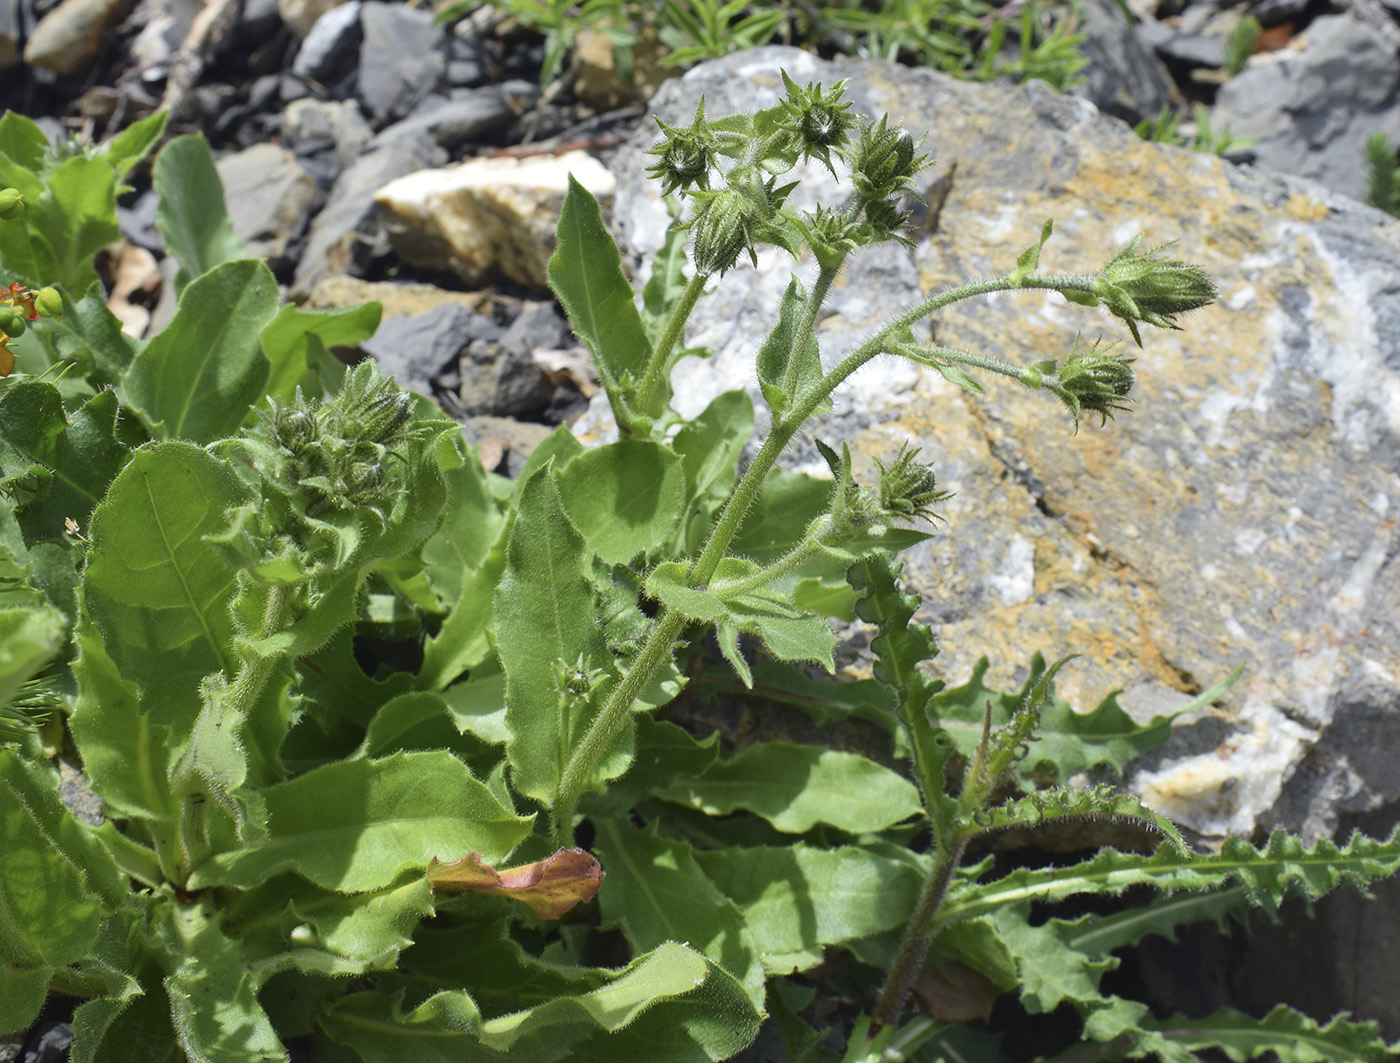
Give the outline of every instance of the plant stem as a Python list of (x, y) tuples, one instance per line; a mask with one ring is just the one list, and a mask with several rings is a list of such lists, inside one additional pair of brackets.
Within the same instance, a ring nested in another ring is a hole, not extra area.
[(873, 1034), (881, 1028), (897, 1025), (935, 933), (935, 920), (945, 898), (954, 873), (961, 862), (967, 843), (967, 837), (960, 835), (951, 848), (940, 847), (935, 854), (934, 863), (915, 911), (909, 923), (896, 960), (887, 979), (876, 1008), (871, 1029)]
[(567, 848), (573, 845), (573, 822), (579, 798), (588, 784), (596, 765), (613, 742), (629, 717), (633, 703), (668, 657), (685, 624), (685, 618), (668, 609), (654, 620), (640, 651), (619, 683), (613, 687), (601, 709), (568, 759), (558, 785), (552, 809), (552, 832), (556, 846)]
[(652, 403), (654, 393), (664, 377), (671, 363), (671, 354), (683, 335), (685, 326), (709, 279), (709, 275), (697, 273), (687, 282), (681, 297), (669, 316), (664, 330), (658, 341), (637, 392), (639, 409), (643, 414)]
[[(1007, 275), (946, 290), (903, 313), (834, 368), (782, 418), (775, 421), (769, 434), (724, 507), (699, 557), (692, 565), (686, 577), (690, 586), (701, 587), (709, 583), (780, 454), (799, 428), (846, 378), (886, 349), (888, 339), (929, 314), (948, 305), (978, 295), (1024, 287), (1056, 287), (1055, 281), (1063, 279), (1081, 287), (1089, 282), (1084, 278), (1026, 278), (1019, 285)], [(685, 625), (685, 618), (666, 608), (653, 622), (641, 649), (624, 676), (612, 690), (564, 767), (552, 807), (554, 843), (565, 848), (573, 843), (573, 821), (579, 801), (599, 761), (625, 725), (634, 702), (670, 654)], [(803, 323), (814, 322), (836, 271), (824, 283), (820, 276)], [(947, 886), (946, 878), (931, 910), (935, 913)], [(802, 342), (805, 331), (798, 331), (796, 342)]]
[(794, 333), (793, 348), (787, 352), (788, 356), (782, 384), (782, 393), (792, 399), (797, 386), (801, 360), (799, 355), (809, 336), (814, 336), (816, 318), (839, 270), (839, 266), (821, 268), (806, 303), (802, 319)]
[[(552, 810), (554, 844), (565, 848), (573, 844), (573, 822), (578, 802), (596, 766), (624, 726), (634, 702), (670, 654), (685, 625), (685, 618), (666, 608), (652, 623), (644, 644), (623, 678), (612, 690), (583, 737), (570, 756), (561, 777)], [(775, 427), (738, 484), (720, 516), (699, 559), (693, 564), (687, 578), (693, 586), (707, 584), (727, 551), (742, 520), (758, 494), (764, 480), (793, 432), (786, 424)]]

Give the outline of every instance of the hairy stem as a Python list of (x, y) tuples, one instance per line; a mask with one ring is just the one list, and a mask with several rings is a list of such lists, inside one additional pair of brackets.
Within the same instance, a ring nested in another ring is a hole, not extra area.
[(596, 766), (626, 723), (633, 704), (670, 654), (685, 624), (685, 618), (668, 609), (653, 621), (641, 649), (624, 676), (612, 689), (602, 708), (570, 755), (560, 779), (552, 809), (552, 833), (556, 845), (567, 848), (573, 845), (573, 822), (579, 799), (586, 788)]
[[(863, 365), (887, 349), (889, 339), (927, 315), (953, 303), (983, 294), (1023, 287), (1055, 287), (1058, 277), (1027, 278), (1019, 283), (1005, 276), (952, 288), (905, 311), (823, 377), (820, 383), (783, 417), (775, 421), (772, 430), (725, 505), (705, 545), (688, 574), (689, 586), (704, 587), (714, 574), (778, 458), (796, 432), (837, 387)], [(552, 811), (554, 841), (565, 848), (573, 843), (573, 823), (578, 803), (600, 759), (623, 728), (635, 701), (671, 653), (685, 625), (685, 619), (667, 608), (653, 621), (642, 648), (621, 681), (613, 688), (591, 725), (568, 759), (556, 793)], [(823, 289), (820, 285), (809, 302), (808, 313), (813, 322), (829, 287), (830, 278)], [(1087, 283), (1084, 278), (1069, 277), (1064, 280)], [(940, 891), (932, 911), (943, 899)], [(799, 330), (797, 342), (806, 334)]]
[(935, 920), (945, 898), (954, 873), (961, 862), (967, 843), (966, 836), (959, 836), (951, 848), (940, 847), (935, 854), (934, 863), (915, 911), (907, 927), (898, 955), (879, 998), (871, 1029), (872, 1034), (882, 1028), (896, 1025), (911, 993), (914, 981), (923, 963), (935, 933)]
[(655, 391), (664, 377), (671, 363), (671, 354), (682, 338), (685, 326), (709, 279), (709, 275), (697, 273), (688, 280), (679, 301), (672, 309), (663, 332), (659, 338), (646, 371), (638, 388), (638, 405), (643, 412), (651, 405)]

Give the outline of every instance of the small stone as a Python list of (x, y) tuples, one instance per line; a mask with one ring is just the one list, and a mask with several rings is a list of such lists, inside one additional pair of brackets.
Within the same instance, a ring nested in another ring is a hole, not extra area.
[(315, 181), (299, 164), (291, 152), (280, 146), (262, 143), (218, 160), (216, 166), (224, 186), (226, 200), (235, 233), (244, 244), (250, 256), (268, 258), (275, 265), (284, 255), (289, 243), (300, 235), (320, 196)]
[(424, 132), (447, 151), (454, 151), (466, 144), (476, 142), (510, 124), (538, 98), (538, 90), (534, 84), (512, 79), (501, 84), (466, 91), (451, 98), (432, 96), (421, 102), (409, 116), (384, 129), (376, 138), (376, 143), (385, 143), (406, 132)]
[(120, 13), (121, 0), (65, 0), (40, 20), (24, 49), (24, 61), (30, 66), (61, 75), (71, 75), (86, 70), (96, 56), (108, 29)]
[(374, 336), (360, 345), (361, 349), (376, 359), (381, 370), (401, 386), (425, 395), (432, 395), (435, 380), (448, 368), (454, 368), (461, 352), (476, 336), (489, 334), (496, 324), (461, 306), (444, 304), (420, 314), (398, 316), (385, 319)]
[(325, 83), (345, 73), (354, 65), (363, 36), (360, 24), (361, 0), (349, 0), (320, 17), (303, 39), (292, 64), (292, 74), (318, 82)]
[(0, 72), (20, 63), (20, 44), (21, 40), (20, 29), (21, 21), (20, 0), (0, 0)]
[(284, 23), (297, 39), (303, 39), (308, 34), (317, 20), (345, 0), (277, 0), (278, 10)]

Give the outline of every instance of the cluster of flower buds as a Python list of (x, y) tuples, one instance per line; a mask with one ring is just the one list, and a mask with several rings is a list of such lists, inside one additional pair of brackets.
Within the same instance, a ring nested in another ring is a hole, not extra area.
[(437, 422), (414, 421), (414, 399), (366, 362), (347, 374), (335, 399), (325, 402), (298, 394), (290, 405), (271, 397), (267, 410), (258, 410), (258, 423), (232, 445), (237, 467), (244, 470), (261, 499), (231, 514), (231, 529), (218, 540), (233, 563), (278, 582), (300, 582), (314, 574), (318, 562), (332, 565), (374, 525), (383, 526), (403, 489), (402, 478), (394, 475), (389, 463), (408, 460), (405, 447), (428, 438), (438, 427)]
[[(57, 318), (62, 316), (62, 298), (55, 288), (47, 287), (36, 290), (30, 289), (19, 283), (11, 283), (8, 288), (0, 289), (0, 378), (8, 377), (14, 369), (15, 355), (9, 348), (10, 341), (24, 335), (29, 323), (42, 317)], [(16, 188), (0, 188), (0, 220), (6, 221), (18, 218), (24, 209), (24, 197)]]
[(7, 377), (12, 373), (15, 362), (15, 356), (8, 346), (11, 340), (20, 338), (27, 330), (29, 323), (42, 317), (51, 318), (61, 317), (63, 308), (62, 298), (56, 289), (50, 287), (34, 290), (13, 282), (6, 289), (0, 289), (0, 378)]
[[(889, 128), (885, 120), (872, 124), (849, 114), (851, 104), (843, 102), (844, 80), (828, 89), (818, 85), (799, 86), (784, 73), (785, 96), (776, 107), (753, 115), (711, 123), (705, 120), (703, 99), (690, 126), (674, 127), (658, 119), (664, 139), (649, 151), (660, 158), (647, 172), (662, 182), (662, 195), (677, 192), (696, 201), (688, 225), (695, 235), (694, 262), (701, 275), (724, 274), (744, 253), (753, 258), (756, 243), (771, 243), (795, 253), (805, 237), (823, 268), (835, 269), (853, 248), (885, 240), (900, 238), (908, 218), (900, 203), (912, 180), (925, 163), (914, 138), (902, 128)], [(858, 196), (844, 212), (822, 211), (801, 218), (783, 206), (792, 184), (777, 185), (777, 177), (804, 159), (819, 160), (834, 173), (833, 155), (849, 164)], [(726, 156), (737, 160), (727, 172), (720, 173), (719, 160)]]

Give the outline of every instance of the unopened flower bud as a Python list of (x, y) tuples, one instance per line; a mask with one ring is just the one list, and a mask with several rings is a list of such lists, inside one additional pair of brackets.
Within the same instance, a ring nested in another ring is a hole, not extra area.
[(885, 116), (876, 124), (866, 126), (851, 158), (852, 178), (857, 190), (869, 199), (883, 199), (901, 191), (919, 170), (924, 160), (916, 157), (917, 144), (908, 131), (902, 128), (888, 129)]
[(887, 467), (876, 458), (875, 463), (878, 470), (878, 495), (880, 508), (887, 516), (911, 521), (921, 517), (931, 523), (940, 518), (933, 506), (951, 497), (951, 493), (937, 489), (933, 466), (917, 461), (918, 448), (901, 447), (893, 462)]
[(662, 196), (677, 190), (688, 192), (693, 188), (708, 189), (710, 172), (714, 164), (716, 153), (715, 137), (704, 121), (704, 98), (698, 103), (695, 121), (687, 128), (672, 127), (657, 118), (665, 137), (664, 141), (649, 149), (648, 153), (660, 156), (660, 161), (648, 167), (647, 174), (662, 181)]
[(34, 308), (40, 316), (47, 318), (59, 318), (63, 316), (63, 302), (61, 294), (54, 287), (46, 287), (39, 290), (34, 294), (33, 301)]
[(18, 338), (24, 335), (27, 325), (24, 314), (13, 306), (2, 306), (0, 310), (0, 332), (11, 338)]
[(19, 216), (23, 208), (23, 195), (16, 189), (7, 187), (0, 190), (0, 220), (11, 220)]
[(1176, 329), (1176, 315), (1203, 307), (1214, 301), (1218, 294), (1215, 284), (1200, 267), (1160, 256), (1170, 244), (1164, 245), (1145, 253), (1137, 253), (1142, 235), (1138, 235), (1114, 255), (1101, 269), (1094, 279), (1093, 292), (1112, 313), (1126, 322), (1139, 346), (1141, 342), (1136, 323), (1140, 321), (1159, 327)]
[(696, 269), (701, 275), (722, 274), (734, 265), (739, 255), (750, 248), (750, 235), (755, 209), (751, 200), (730, 188), (707, 194), (691, 223), (695, 236), (693, 257)]
[(1127, 402), (1135, 382), (1135, 376), (1131, 368), (1131, 360), (1102, 352), (1098, 346), (1085, 350), (1079, 350), (1077, 343), (1059, 369), (1054, 389), (1075, 417), (1076, 427), (1083, 412), (1100, 414), (1102, 424), (1116, 411), (1128, 410)]

